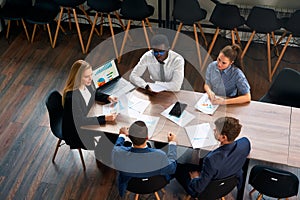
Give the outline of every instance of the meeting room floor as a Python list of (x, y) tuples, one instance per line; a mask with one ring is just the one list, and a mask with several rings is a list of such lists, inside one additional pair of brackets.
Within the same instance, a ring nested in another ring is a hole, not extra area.
[[(51, 160), (57, 140), (51, 132), (45, 102), (47, 94), (54, 89), (61, 91), (73, 62), (78, 59), (85, 59), (86, 55), (82, 54), (77, 35), (72, 33), (67, 35), (60, 34), (55, 49), (51, 48), (48, 37), (47, 32), (39, 29), (34, 42), (29, 44), (21, 27), (15, 27), (11, 31), (9, 39), (5, 39), (5, 32), (0, 32), (0, 142), (1, 149), (0, 154), (0, 199), (91, 199), (110, 200), (121, 199), (118, 195), (116, 184), (116, 171), (100, 164), (97, 166), (93, 151), (83, 151), (85, 163), (87, 168), (84, 173), (78, 153), (76, 150), (70, 151), (69, 146), (63, 145), (59, 150), (54, 164)], [(266, 52), (266, 45), (262, 43), (255, 43), (250, 46), (245, 58), (245, 73), (251, 86), (252, 100), (258, 100), (267, 90), (271, 84), (268, 80)], [(300, 71), (300, 47), (288, 47), (283, 59), (279, 66), (276, 75), (283, 67), (289, 67)], [(163, 199), (170, 200), (182, 200), (186, 194), (174, 179), (167, 187)], [(133, 67), (145, 50), (137, 50), (123, 56), (120, 67), (125, 71)], [(195, 91), (202, 92), (203, 79), (187, 69), (184, 77), (191, 82)], [(222, 47), (230, 43), (229, 39), (219, 37), (212, 53), (215, 58)], [(92, 42), (91, 49), (110, 36), (108, 29), (105, 29), (103, 37), (94, 36)], [(89, 35), (89, 27), (82, 29), (85, 44)], [(246, 194), (252, 188), (246, 184), (244, 200), (252, 199)], [(235, 199), (235, 190), (225, 198), (226, 200)], [(290, 168), (300, 177), (300, 169)], [(153, 199), (153, 196), (145, 195), (140, 199)], [(277, 58), (272, 50), (272, 60), (274, 64)], [(250, 161), (250, 168), (255, 164), (260, 161)], [(209, 42), (212, 35), (208, 35)], [(294, 196), (291, 200), (297, 200)], [(186, 69), (190, 68), (187, 63)]]

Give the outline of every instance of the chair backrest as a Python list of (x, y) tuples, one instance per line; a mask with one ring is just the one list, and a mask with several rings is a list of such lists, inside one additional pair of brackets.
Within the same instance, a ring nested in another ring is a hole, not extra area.
[(61, 139), (63, 139), (62, 136), (62, 121), (63, 113), (62, 98), (61, 94), (57, 91), (52, 91), (49, 95), (46, 100), (46, 106), (49, 114), (50, 122), (50, 126), (51, 130), (55, 136)]
[(275, 198), (286, 198), (294, 196), (298, 194), (299, 181), (297, 177), (297, 176), (290, 172), (283, 170), (277, 169), (272, 167), (260, 165), (255, 165), (251, 170), (249, 178), (249, 184), (253, 186), (254, 190), (255, 189), (262, 194)]
[(188, 0), (190, 1), (182, 0), (176, 0), (175, 3), (173, 12), (173, 16), (174, 18), (179, 20), (185, 24), (192, 24), (206, 18), (207, 12), (207, 11), (201, 8), (199, 3), (198, 0)]
[(222, 29), (227, 29), (231, 30), (240, 26), (244, 24), (245, 22), (244, 18), (240, 15), (240, 13), (239, 8), (235, 5), (226, 4), (218, 3), (215, 7), (211, 15), (210, 20), (214, 25)]
[(247, 18), (246, 25), (252, 29), (259, 33), (270, 33), (281, 28), (282, 24), (281, 26), (280, 20), (277, 17), (275, 12), (273, 9), (254, 6), (251, 10)]
[(300, 72), (297, 71), (293, 69), (287, 68), (285, 68), (281, 70), (272, 83), (269, 89), (265, 95), (260, 99), (260, 101), (265, 102), (276, 104), (289, 106), (298, 107), (300, 108)]
[(234, 175), (223, 179), (215, 180), (211, 181), (205, 189), (198, 197), (199, 200), (215, 200), (221, 198), (225, 196), (232, 191), (237, 184), (238, 181), (236, 176)]
[(288, 31), (293, 32), (291, 33), (295, 36), (300, 36), (300, 26), (298, 25), (300, 20), (300, 10), (298, 10), (294, 12), (288, 20), (285, 25), (285, 27)]
[(134, 20), (142, 20), (149, 17), (149, 16), (153, 15), (154, 11), (154, 7), (150, 5), (149, 6), (145, 0), (123, 0), (121, 4), (121, 8), (120, 12), (124, 18)]
[(119, 0), (87, 0), (87, 5), (98, 12), (109, 13), (117, 10), (120, 9), (121, 5), (121, 1)]
[(168, 182), (165, 177), (166, 176), (161, 175), (157, 175), (155, 176), (154, 176), (146, 178), (134, 178), (136, 177), (131, 178), (129, 182), (128, 181), (127, 190), (129, 191), (138, 194), (149, 194), (157, 191), (165, 187), (168, 183)]

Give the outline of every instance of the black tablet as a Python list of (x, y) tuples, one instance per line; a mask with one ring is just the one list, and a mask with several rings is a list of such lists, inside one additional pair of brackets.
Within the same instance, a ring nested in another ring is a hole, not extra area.
[(177, 101), (169, 113), (171, 115), (178, 117), (180, 117), (182, 113), (187, 106), (187, 104), (178, 102)]

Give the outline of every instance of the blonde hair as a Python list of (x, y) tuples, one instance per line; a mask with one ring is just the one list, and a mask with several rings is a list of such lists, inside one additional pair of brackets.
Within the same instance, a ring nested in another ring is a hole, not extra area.
[(66, 82), (65, 86), (63, 90), (62, 102), (63, 106), (65, 102), (65, 97), (67, 92), (72, 91), (78, 89), (81, 85), (81, 81), (84, 71), (93, 67), (87, 62), (83, 60), (78, 60), (74, 62), (69, 73), (68, 78)]

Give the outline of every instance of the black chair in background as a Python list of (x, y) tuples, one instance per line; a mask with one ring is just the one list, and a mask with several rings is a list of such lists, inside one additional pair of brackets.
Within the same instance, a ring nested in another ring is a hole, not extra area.
[(118, 55), (118, 52), (116, 43), (114, 35), (114, 29), (113, 31), (112, 21), (110, 13), (112, 13), (113, 12), (119, 21), (121, 27), (125, 30), (125, 27), (118, 13), (119, 8), (120, 10), (121, 5), (121, 1), (119, 0), (87, 0), (88, 5), (91, 9), (96, 11), (93, 24), (92, 27), (86, 48), (86, 52), (87, 54), (90, 45), (95, 28), (97, 21), (99, 13), (100, 13), (101, 17), (100, 28), (100, 35), (102, 35), (103, 31), (103, 15), (106, 14), (108, 18), (109, 25), (115, 52), (116, 56), (117, 59)]
[(93, 22), (92, 21), (89, 16), (86, 12), (83, 6), (83, 4), (87, 1), (85, 0), (54, 0), (60, 7), (60, 13), (58, 17), (57, 26), (54, 38), (52, 47), (55, 48), (56, 43), (59, 30), (61, 27), (61, 23), (63, 15), (63, 11), (66, 9), (68, 13), (69, 24), (69, 28), (70, 30), (72, 29), (71, 22), (71, 13), (73, 13), (74, 20), (76, 25), (77, 31), (78, 36), (81, 47), (83, 54), (85, 54), (85, 47), (83, 41), (81, 32), (78, 20), (78, 18), (76, 10), (78, 8), (81, 10), (86, 17), (88, 22), (92, 25)]
[(249, 194), (251, 196), (253, 192), (258, 191), (259, 193), (257, 200), (262, 199), (264, 195), (271, 197), (280, 199), (281, 198), (285, 198), (287, 199), (298, 194), (299, 181), (296, 175), (290, 172), (267, 166), (260, 165), (256, 165), (251, 169), (249, 177), (249, 183), (253, 188)]
[(287, 68), (285, 68), (281, 70), (272, 83), (267, 93), (258, 101), (276, 104), (289, 106), (296, 107), (300, 108), (300, 72), (297, 71), (293, 69)]
[[(271, 43), (270, 34), (273, 41), (273, 44), (276, 48), (277, 42), (275, 36), (274, 31), (279, 30), (281, 27), (281, 23), (279, 19), (278, 19), (274, 10), (269, 8), (264, 8), (256, 6), (251, 9), (249, 16), (247, 18), (246, 24), (252, 31), (252, 33), (244, 49), (242, 54), (242, 58), (243, 58), (247, 51), (250, 44), (257, 33), (264, 34), (266, 35), (267, 39), (267, 51), (268, 67), (268, 71), (269, 81), (273, 80), (272, 79), (272, 74), (271, 53)], [(277, 52), (277, 47), (276, 50)]]
[(36, 0), (34, 6), (27, 10), (27, 15), (26, 13), (25, 21), (29, 23), (34, 24), (33, 30), (31, 38), (31, 42), (32, 44), (35, 36), (37, 26), (40, 25), (46, 26), (47, 28), (48, 33), (51, 46), (51, 48), (53, 44), (52, 35), (51, 31), (50, 26), (54, 21), (54, 20), (59, 12), (59, 5), (58, 5), (52, 0)]
[(153, 15), (154, 11), (154, 7), (150, 5), (147, 4), (146, 0), (123, 0), (121, 6), (121, 8), (120, 12), (123, 18), (128, 20), (126, 29), (122, 44), (120, 51), (120, 54), (118, 58), (118, 63), (120, 63), (124, 48), (128, 37), (129, 31), (131, 25), (131, 21), (135, 20), (136, 21), (141, 21), (148, 49), (150, 50), (150, 44), (149, 39), (146, 28), (145, 22), (146, 22), (151, 32), (153, 33), (152, 27), (150, 23), (148, 18)]
[(32, 5), (32, 0), (5, 0), (5, 3), (3, 7), (1, 8), (0, 9), (0, 19), (7, 20), (7, 24), (6, 39), (8, 39), (11, 25), (11, 21), (21, 21), (26, 35), (27, 40), (30, 41), (29, 35), (27, 29), (24, 19), (26, 15), (27, 9), (29, 9)]
[(199, 29), (204, 41), (206, 48), (208, 46), (206, 38), (201, 26), (200, 21), (206, 18), (207, 12), (207, 11), (201, 8), (199, 3), (198, 0), (188, 0), (190, 1), (182, 0), (176, 0), (175, 3), (173, 12), (173, 16), (175, 20), (175, 24), (177, 19), (178, 20), (180, 21), (177, 31), (172, 44), (171, 49), (175, 49), (174, 48), (177, 42), (179, 34), (184, 24), (185, 25), (193, 25), (193, 27), (198, 57), (199, 61), (199, 67), (202, 64), (200, 50), (198, 36), (197, 27), (197, 25)]
[(159, 190), (162, 190), (162, 192), (166, 192), (162, 189), (169, 183), (166, 179), (165, 176), (161, 175), (156, 175), (158, 176), (154, 176), (145, 178), (131, 178), (129, 182), (127, 187), (127, 191), (137, 194), (135, 196), (135, 200), (138, 200), (139, 196), (139, 194), (147, 194), (154, 193), (157, 200), (160, 200), (158, 193)]
[[(63, 139), (62, 130), (63, 107), (62, 104), (62, 98), (61, 94), (57, 91), (52, 91), (49, 95), (46, 100), (46, 106), (48, 111), (50, 122), (50, 127), (53, 134), (59, 139), (56, 146), (52, 161), (54, 163), (56, 155), (60, 146), (61, 146), (65, 143), (61, 144), (61, 143)], [(85, 171), (86, 168), (81, 149), (79, 147), (78, 151), (80, 156), (84, 171)]]
[[(225, 200), (225, 196), (229, 194), (237, 185), (238, 180), (237, 180), (236, 176), (231, 176), (223, 179), (215, 180), (211, 181), (205, 189), (197, 198), (199, 200), (213, 200), (220, 199)], [(192, 197), (188, 196), (186, 200), (188, 200)]]
[(241, 44), (241, 43), (237, 28), (245, 24), (245, 19), (240, 14), (239, 8), (235, 5), (217, 3), (211, 15), (210, 20), (211, 23), (216, 26), (216, 30), (211, 43), (209, 47), (208, 52), (203, 62), (202, 70), (203, 70), (211, 53), (215, 43), (218, 35), (220, 31), (220, 29), (226, 30), (230, 30), (231, 34), (232, 44), (235, 44), (237, 39), (237, 43)]
[(271, 77), (273, 77), (274, 73), (275, 73), (284, 54), (286, 50), (288, 45), (293, 37), (300, 37), (300, 28), (299, 24), (300, 18), (300, 10), (297, 10), (293, 13), (292, 14), (290, 18), (288, 18), (284, 23), (283, 21), (282, 27), (286, 30), (282, 36), (277, 42), (280, 42), (286, 35), (288, 32), (288, 37), (282, 50), (275, 64), (271, 73)]

